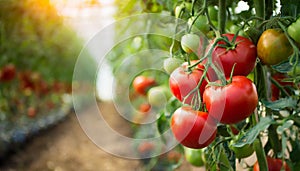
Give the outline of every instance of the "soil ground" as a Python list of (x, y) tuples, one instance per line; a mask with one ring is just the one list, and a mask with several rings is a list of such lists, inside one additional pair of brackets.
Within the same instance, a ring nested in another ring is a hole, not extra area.
[[(66, 119), (55, 126), (30, 139), (25, 145), (12, 154), (9, 155), (0, 165), (0, 171), (76, 171), (115, 171), (119, 170), (126, 171), (142, 171), (144, 170), (139, 160), (132, 160), (121, 158), (119, 158), (105, 152), (96, 146), (86, 135), (81, 128), (77, 119), (75, 113), (71, 113)], [(110, 114), (114, 112), (112, 104), (109, 103), (104, 105), (106, 111), (111, 111), (109, 112), (105, 112), (105, 117), (112, 126), (120, 129), (125, 130), (126, 134), (130, 132), (130, 126), (120, 117), (117, 118)], [(177, 171), (187, 171), (196, 169), (185, 163)], [(85, 112), (93, 112), (94, 109), (89, 109)], [(113, 146), (115, 142), (111, 142)]]

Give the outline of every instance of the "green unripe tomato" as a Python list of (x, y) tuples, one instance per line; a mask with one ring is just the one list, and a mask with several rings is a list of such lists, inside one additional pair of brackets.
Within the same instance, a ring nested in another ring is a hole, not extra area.
[(187, 34), (183, 36), (182, 35), (181, 42), (181, 46), (183, 50), (187, 53), (197, 52), (197, 50), (199, 47), (200, 41), (200, 37), (198, 35), (194, 34)]
[(254, 150), (253, 145), (251, 144), (247, 144), (241, 147), (237, 147), (233, 145), (236, 142), (232, 141), (231, 140), (229, 147), (235, 154), (236, 158), (240, 159), (248, 157), (253, 154)]
[(158, 87), (154, 87), (149, 90), (148, 95), (148, 101), (151, 106), (158, 107), (162, 107), (166, 104), (168, 100), (171, 96), (171, 95), (168, 88), (164, 86), (156, 86)]
[(194, 32), (200, 31), (205, 34), (209, 32), (210, 28), (208, 21), (206, 17), (207, 16), (201, 15), (197, 18), (197, 20), (195, 16), (189, 18), (188, 23), (188, 24), (190, 27), (195, 19), (196, 19), (196, 20), (193, 25), (192, 30)]
[(204, 149), (193, 149), (185, 147), (184, 146), (184, 151), (185, 157), (188, 162), (194, 166), (195, 166), (199, 167), (204, 166), (205, 162), (204, 154), (202, 150)]
[(292, 23), (288, 28), (287, 30), (290, 37), (294, 39), (297, 43), (300, 43), (300, 18), (298, 18), (296, 22)]
[(168, 58), (164, 60), (164, 65), (163, 63), (164, 67), (164, 70), (169, 74), (170, 74), (183, 63), (183, 61), (179, 59), (175, 58)]

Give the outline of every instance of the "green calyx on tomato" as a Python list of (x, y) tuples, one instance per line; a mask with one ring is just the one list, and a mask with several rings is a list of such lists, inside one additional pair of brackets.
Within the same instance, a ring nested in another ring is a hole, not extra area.
[(288, 28), (287, 31), (290, 37), (298, 43), (300, 43), (300, 18), (299, 18), (295, 21), (297, 22), (292, 23)]
[[(245, 119), (251, 115), (254, 111), (258, 103), (258, 97), (255, 85), (253, 83), (251, 80), (244, 76), (233, 76), (231, 83), (224, 86), (211, 85), (206, 88), (203, 94), (203, 101), (206, 105), (206, 107), (210, 115), (217, 121), (224, 124), (234, 124), (239, 122)], [(220, 84), (220, 80), (215, 83)]]
[(177, 140), (179, 142), (184, 146), (191, 148), (198, 149), (206, 147), (213, 142), (216, 136), (216, 132), (217, 128), (216, 124), (208, 114), (209, 113), (195, 110), (190, 106), (182, 106), (175, 111), (171, 118), (171, 129), (173, 133), (173, 134)]
[(194, 166), (199, 167), (204, 166), (205, 162), (205, 157), (203, 151), (203, 149), (195, 149), (184, 147), (184, 150), (185, 158), (188, 162)]
[(293, 49), (290, 43), (287, 38), (283, 32), (277, 29), (267, 29), (267, 30), (263, 32), (258, 41), (257, 46), (257, 53), (259, 58), (263, 64), (268, 65), (274, 65), (288, 59), (291, 54), (293, 53)]
[(198, 49), (200, 44), (200, 37), (198, 35), (194, 34), (187, 34), (183, 36), (182, 35), (181, 42), (181, 46), (183, 50), (187, 53), (197, 52)]

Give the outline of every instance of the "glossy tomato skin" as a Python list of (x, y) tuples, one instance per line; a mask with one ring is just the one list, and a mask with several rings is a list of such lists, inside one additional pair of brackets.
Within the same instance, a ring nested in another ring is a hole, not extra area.
[[(267, 159), (268, 171), (281, 171), (282, 163), (283, 163), (281, 159), (271, 158), (272, 157), (267, 157)], [(254, 171), (260, 171), (259, 165), (257, 161), (254, 165), (253, 170)], [(285, 163), (284, 162), (284, 166), (283, 166), (285, 171), (289, 171), (291, 170), (287, 164)]]
[[(229, 49), (218, 46), (214, 49), (212, 55), (213, 59), (213, 63), (215, 63), (222, 70), (223, 70), (226, 77), (229, 77), (233, 68), (234, 64), (236, 64), (235, 66), (233, 75), (240, 75), (247, 76), (254, 68), (256, 63), (257, 51), (256, 47), (250, 40), (246, 38), (238, 35), (235, 41), (236, 46), (232, 49)], [(234, 38), (234, 34), (223, 34), (224, 37), (227, 37), (230, 42)], [(224, 45), (225, 43), (226, 42), (221, 41), (217, 44), (220, 45)]]
[(253, 113), (258, 103), (258, 97), (255, 85), (253, 84), (251, 80), (244, 76), (233, 76), (231, 83), (224, 86), (210, 86), (205, 89), (203, 96), (203, 100), (208, 110), (210, 115), (218, 121), (225, 124), (234, 124), (239, 122), (245, 119)]
[(284, 33), (276, 29), (267, 29), (267, 30), (263, 32), (258, 41), (257, 46), (257, 53), (259, 58), (263, 64), (270, 65), (274, 65), (288, 59), (289, 56), (293, 53), (293, 49), (287, 38)]
[(214, 141), (214, 140), (216, 136), (216, 131), (217, 129), (216, 124), (209, 116), (207, 112), (203, 112), (194, 110), (189, 106), (184, 106), (177, 109), (172, 116), (171, 121), (171, 128), (174, 135), (177, 140), (183, 145), (190, 148), (198, 149), (203, 148), (207, 146)]
[(204, 152), (202, 150), (204, 149), (193, 149), (185, 147), (184, 148), (184, 152), (186, 161), (187, 161), (192, 165), (198, 167), (204, 166), (205, 164), (205, 159)]
[[(170, 76), (169, 83), (170, 89), (173, 95), (179, 100), (183, 102), (183, 101), (186, 96), (186, 100), (184, 102), (186, 104), (195, 104), (195, 99), (197, 103), (198, 101), (198, 93), (199, 92), (195, 91), (189, 95), (190, 92), (195, 89), (200, 81), (203, 74), (203, 67), (200, 68), (200, 64), (190, 72), (186, 70), (188, 69), (187, 63), (184, 63), (184, 64), (173, 71)], [(199, 88), (201, 98), (207, 84), (207, 80), (204, 80)], [(195, 61), (190, 62), (193, 63), (197, 61)]]
[(146, 95), (148, 90), (152, 87), (156, 85), (156, 81), (154, 79), (143, 76), (138, 76), (134, 79), (133, 83), (133, 87), (136, 92), (142, 95)]

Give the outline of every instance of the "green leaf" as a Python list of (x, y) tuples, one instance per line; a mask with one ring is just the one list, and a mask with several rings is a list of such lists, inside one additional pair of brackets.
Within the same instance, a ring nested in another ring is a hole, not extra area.
[(247, 144), (252, 144), (261, 131), (262, 131), (268, 128), (274, 121), (269, 117), (263, 117), (265, 118), (261, 118), (260, 122), (256, 125), (253, 127), (247, 132), (239, 139), (237, 141), (233, 146), (238, 147), (242, 147)]
[(290, 72), (293, 66), (290, 64), (289, 60), (282, 62), (276, 65), (273, 65), (272, 68), (278, 72), (282, 73), (286, 73)]
[(295, 108), (297, 105), (297, 100), (296, 100), (291, 97), (286, 97), (288, 98), (282, 98), (278, 100), (271, 102), (272, 101), (267, 101), (263, 100), (262, 102), (266, 107), (271, 109), (274, 110), (278, 111), (283, 109), (286, 108)]
[(176, 110), (180, 107), (182, 106), (181, 102), (176, 99), (175, 97), (171, 97), (166, 105), (165, 110), (165, 116), (168, 118), (170, 118), (175, 111)]
[(162, 113), (158, 119), (156, 123), (157, 123), (157, 127), (160, 134), (162, 134), (167, 130), (170, 128), (169, 120), (167, 119), (164, 113)]
[(233, 171), (233, 167), (232, 169), (229, 159), (228, 161), (228, 156), (226, 155), (225, 150), (226, 149), (222, 148), (221, 147), (219, 155), (217, 159), (218, 170), (223, 171)]
[(282, 134), (285, 130), (289, 129), (294, 123), (294, 121), (293, 120), (289, 120), (285, 122), (284, 123), (284, 124), (280, 126), (278, 126), (276, 131), (278, 134)]

